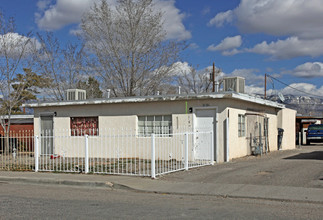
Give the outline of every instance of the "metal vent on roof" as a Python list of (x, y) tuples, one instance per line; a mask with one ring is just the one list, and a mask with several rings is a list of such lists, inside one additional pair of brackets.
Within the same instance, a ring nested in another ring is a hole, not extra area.
[(76, 89), (68, 89), (66, 93), (66, 100), (70, 101), (75, 100), (85, 100), (86, 98), (86, 90)]
[(223, 80), (224, 84), (223, 85), (223, 90), (226, 91), (232, 91), (240, 93), (244, 93), (245, 87), (245, 79), (242, 77), (225, 77)]

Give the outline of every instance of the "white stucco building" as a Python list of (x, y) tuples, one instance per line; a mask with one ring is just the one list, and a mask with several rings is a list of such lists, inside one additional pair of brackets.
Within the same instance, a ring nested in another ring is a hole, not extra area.
[[(257, 153), (257, 148), (261, 145), (264, 150), (273, 151), (278, 150), (278, 128), (285, 129), (281, 145), (282, 150), (295, 148), (295, 123), (296, 111), (287, 108), (282, 104), (244, 94), (232, 92), (222, 92), (224, 93), (160, 96), (115, 98), (92, 100), (49, 102), (32, 103), (24, 106), (34, 108), (34, 130), (36, 135), (47, 129), (62, 130), (89, 128), (93, 131), (92, 135), (99, 135), (100, 130), (108, 128), (120, 129), (124, 128), (136, 130), (139, 139), (148, 136), (152, 133), (174, 133), (182, 130), (193, 131), (204, 129), (214, 130), (214, 157), (217, 162), (222, 162), (251, 154), (252, 152)], [(68, 131), (67, 135), (74, 136), (73, 131)]]

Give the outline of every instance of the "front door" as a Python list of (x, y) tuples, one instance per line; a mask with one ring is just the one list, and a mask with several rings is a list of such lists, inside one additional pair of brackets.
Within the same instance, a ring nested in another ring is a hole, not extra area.
[(46, 155), (53, 154), (53, 116), (41, 116), (41, 154)]
[[(202, 160), (210, 160), (213, 152), (213, 154), (215, 154), (216, 138), (216, 109), (206, 108), (199, 108), (201, 109), (196, 109), (195, 113), (196, 117), (195, 124), (195, 130), (196, 134), (195, 139), (195, 147), (194, 151), (195, 159)], [(213, 131), (213, 136), (211, 137), (209, 132), (210, 132)], [(213, 142), (213, 147), (212, 145)]]
[[(267, 150), (266, 148), (268, 143), (265, 134), (267, 133), (268, 127), (264, 127), (266, 126), (265, 116), (261, 115), (249, 114), (247, 114), (247, 132), (246, 132), (249, 148), (247, 152), (249, 156), (249, 154), (254, 154), (256, 155), (261, 154)], [(267, 124), (268, 126), (268, 122), (267, 120)], [(266, 133), (263, 132), (265, 131)]]

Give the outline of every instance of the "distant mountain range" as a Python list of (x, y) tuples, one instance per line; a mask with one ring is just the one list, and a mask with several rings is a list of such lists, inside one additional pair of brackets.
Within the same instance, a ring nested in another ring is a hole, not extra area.
[(286, 107), (297, 110), (297, 114), (300, 115), (306, 116), (323, 117), (323, 99), (306, 96), (285, 95), (284, 96), (285, 100), (282, 102), (278, 96), (279, 95), (274, 95), (267, 97), (267, 98), (273, 101), (277, 101), (278, 102), (286, 105)]

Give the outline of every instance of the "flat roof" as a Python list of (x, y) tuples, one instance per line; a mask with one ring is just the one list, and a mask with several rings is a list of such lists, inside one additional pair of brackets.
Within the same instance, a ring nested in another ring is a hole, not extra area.
[[(22, 124), (20, 125), (27, 124), (33, 124), (33, 121), (34, 115), (10, 115), (11, 123), (12, 124)], [(10, 117), (7, 115), (2, 115), (1, 117), (0, 115), (1, 119), (7, 119)]]
[(259, 97), (246, 94), (231, 92), (222, 92), (220, 93), (213, 93), (197, 94), (165, 95), (147, 96), (125, 97), (120, 97), (100, 99), (77, 100), (73, 101), (48, 101), (23, 104), (23, 107), (35, 108), (44, 107), (56, 107), (78, 105), (87, 105), (106, 104), (129, 103), (159, 102), (164, 101), (181, 101), (203, 99), (234, 99), (254, 103), (267, 106), (278, 108), (285, 108), (285, 105), (272, 101), (263, 99)]
[[(17, 114), (19, 115), (10, 115), (10, 119), (33, 119), (34, 117), (34, 115), (21, 115)], [(9, 118), (8, 115), (4, 115), (0, 116), (2, 119), (7, 119)]]

